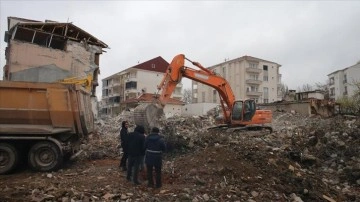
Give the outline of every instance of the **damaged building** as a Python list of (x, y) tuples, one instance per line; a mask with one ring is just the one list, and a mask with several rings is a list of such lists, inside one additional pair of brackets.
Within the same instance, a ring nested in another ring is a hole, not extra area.
[(79, 79), (90, 78), (90, 88), (88, 88), (94, 98), (96, 94), (95, 90), (98, 85), (99, 66), (100, 56), (108, 45), (98, 39), (80, 28), (71, 23), (63, 23), (47, 20), (44, 22), (14, 17), (8, 17), (8, 31), (6, 31), (4, 39), (7, 44), (5, 51), (6, 64), (3, 68), (3, 80), (38, 82), (57, 82), (68, 78)]

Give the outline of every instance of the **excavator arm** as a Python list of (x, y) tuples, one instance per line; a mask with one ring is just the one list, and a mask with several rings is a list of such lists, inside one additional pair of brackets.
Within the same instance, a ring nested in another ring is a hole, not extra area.
[[(192, 61), (186, 58), (184, 54), (180, 54), (175, 56), (169, 66), (158, 88), (159, 92), (161, 89), (161, 94), (159, 97), (160, 104), (164, 106), (168, 101), (175, 89), (177, 84), (181, 81), (182, 77), (185, 77), (190, 79), (212, 87), (217, 90), (220, 96), (221, 105), (223, 109), (226, 124), (231, 122), (230, 117), (231, 110), (235, 101), (235, 97), (229, 84), (223, 77), (216, 75), (216, 73), (211, 71), (208, 69), (203, 67), (200, 63)], [(198, 70), (185, 66), (185, 60), (187, 60), (200, 69)]]

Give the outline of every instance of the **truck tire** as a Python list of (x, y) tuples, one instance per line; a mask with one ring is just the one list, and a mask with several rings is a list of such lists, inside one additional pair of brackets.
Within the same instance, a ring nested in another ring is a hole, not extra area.
[(15, 147), (10, 144), (4, 143), (0, 143), (0, 174), (5, 174), (10, 172), (17, 166), (18, 160), (19, 159), (18, 152)]
[(44, 172), (51, 171), (58, 169), (62, 164), (63, 160), (63, 157), (60, 151), (60, 149), (55, 143), (47, 141), (42, 141), (34, 144), (31, 148), (28, 155), (28, 161), (31, 168), (36, 171), (40, 171)]

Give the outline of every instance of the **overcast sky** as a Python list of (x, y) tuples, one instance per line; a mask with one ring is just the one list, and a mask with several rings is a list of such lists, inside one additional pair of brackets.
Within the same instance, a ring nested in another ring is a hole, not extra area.
[[(127, 68), (159, 56), (170, 62), (175, 55), (182, 53), (194, 61), (198, 61), (204, 66), (210, 66), (223, 62), (225, 58), (232, 59), (247, 55), (275, 62), (281, 65), (282, 82), (292, 89), (297, 89), (305, 84), (326, 83), (328, 73), (353, 65), (360, 60), (360, 1), (298, 1), (294, 2), (284, 1), (157, 1), (8, 1), (0, 0), (1, 48), (1, 68), (5, 65), (4, 52), (6, 45), (4, 41), (4, 33), (7, 29), (7, 17), (11, 16), (43, 21), (47, 19), (62, 22), (71, 22), (109, 45), (110, 49), (100, 57), (100, 80)], [(190, 88), (190, 80), (183, 79), (185, 88)], [(101, 93), (101, 86), (97, 90), (99, 96)], [(4, 73), (0, 71), (0, 79)]]

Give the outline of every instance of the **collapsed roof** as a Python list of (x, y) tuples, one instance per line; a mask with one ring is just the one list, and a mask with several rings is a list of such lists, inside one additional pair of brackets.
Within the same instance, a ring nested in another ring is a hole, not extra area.
[[(108, 45), (103, 42), (92, 35), (71, 23), (63, 23), (51, 21), (47, 21), (43, 22), (35, 21), (25, 19), (10, 17), (8, 19), (8, 27), (9, 31), (6, 33), (8, 38), (14, 38), (22, 40), (29, 41), (35, 43), (36, 38), (46, 38), (50, 45), (51, 40), (62, 39), (62, 40), (66, 39), (79, 42), (84, 42), (104, 48), (109, 48)], [(14, 19), (15, 24), (11, 26), (10, 20)]]

